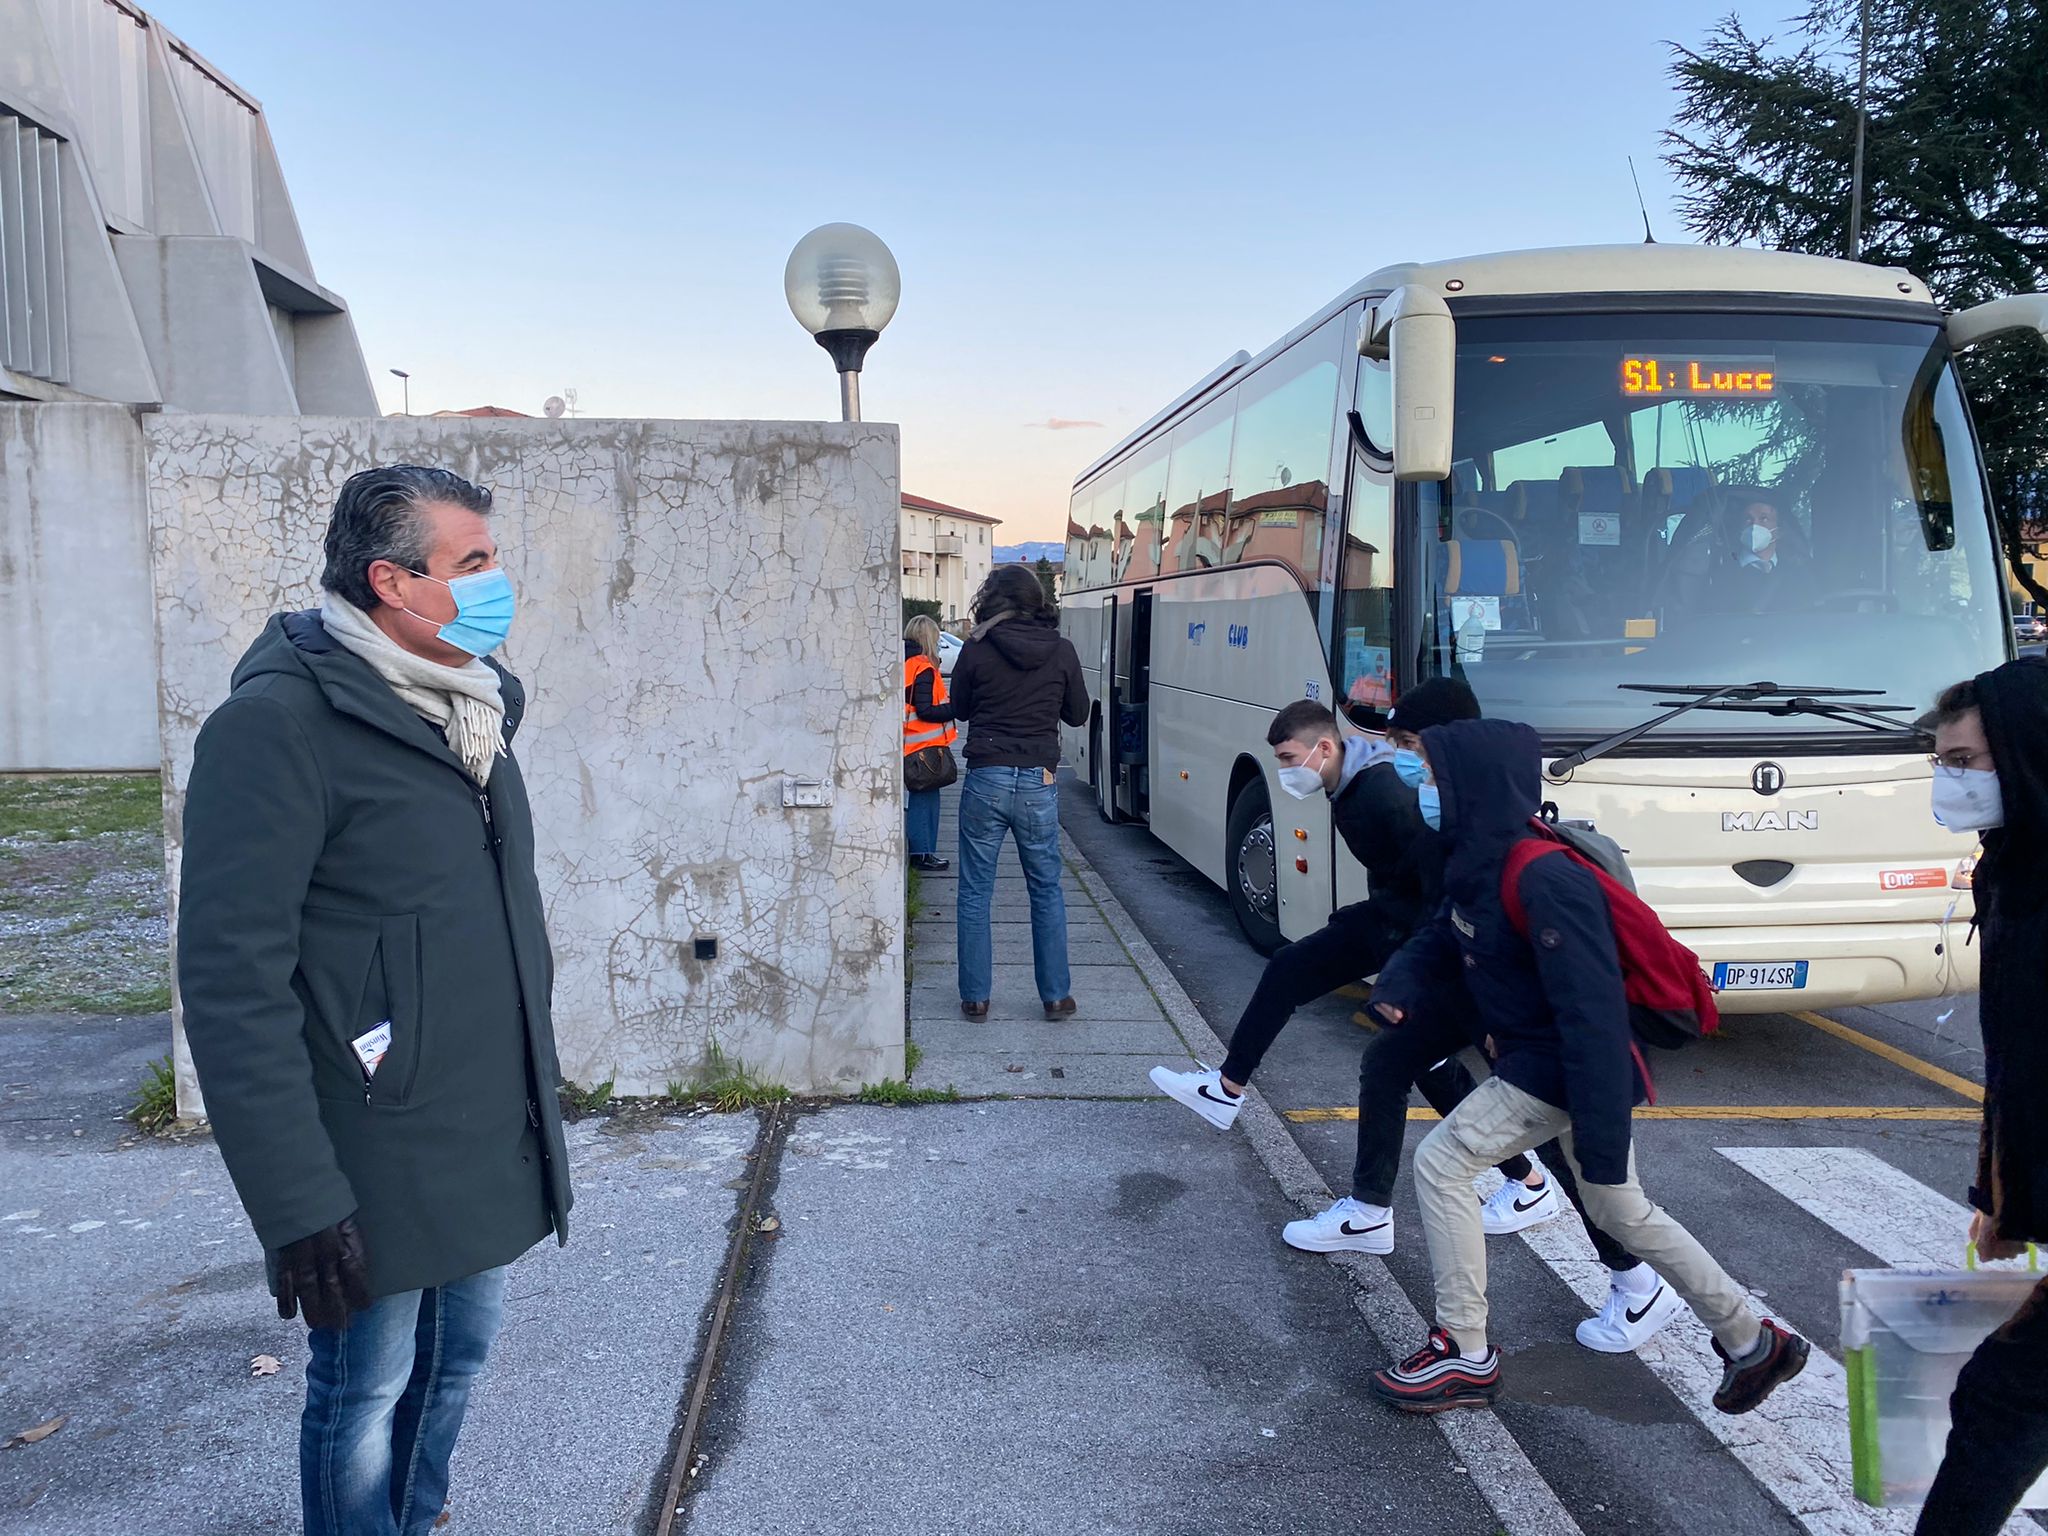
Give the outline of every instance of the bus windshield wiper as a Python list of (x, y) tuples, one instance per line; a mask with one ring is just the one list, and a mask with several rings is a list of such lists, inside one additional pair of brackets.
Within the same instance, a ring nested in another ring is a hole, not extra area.
[(1626, 683), (1617, 686), (1625, 690), (1688, 697), (1667, 707), (1662, 714), (1552, 761), (1545, 770), (1552, 777), (1563, 775), (1634, 740), (1695, 709), (1745, 711), (1778, 715), (1813, 714), (1879, 731), (1894, 732), (1911, 728), (1890, 716), (1907, 706), (1868, 704), (1848, 701), (1882, 696), (1883, 690), (1793, 686), (1760, 681), (1725, 685), (1657, 685)]

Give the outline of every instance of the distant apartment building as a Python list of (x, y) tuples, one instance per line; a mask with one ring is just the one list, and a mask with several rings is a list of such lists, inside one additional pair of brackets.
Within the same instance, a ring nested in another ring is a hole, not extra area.
[(902, 497), (902, 589), (904, 598), (938, 602), (941, 622), (950, 623), (967, 618), (972, 598), (994, 565), (995, 530), (1002, 520), (906, 493)]
[(0, 0), (0, 401), (107, 401), (185, 411), (376, 415), (377, 402), (346, 304), (316, 280), (260, 105), (180, 39), (128, 0)]

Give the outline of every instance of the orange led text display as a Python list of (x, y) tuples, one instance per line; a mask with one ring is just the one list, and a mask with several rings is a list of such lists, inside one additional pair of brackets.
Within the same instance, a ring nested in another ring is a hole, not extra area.
[(1621, 393), (1630, 396), (1667, 396), (1701, 398), (1742, 398), (1769, 397), (1775, 394), (1776, 375), (1771, 361), (1692, 358), (1665, 359), (1626, 357), (1621, 360)]

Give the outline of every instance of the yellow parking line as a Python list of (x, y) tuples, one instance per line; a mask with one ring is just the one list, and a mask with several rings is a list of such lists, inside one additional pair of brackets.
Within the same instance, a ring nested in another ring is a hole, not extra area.
[(1927, 1062), (1900, 1049), (1817, 1013), (1804, 1011), (1791, 1013), (1791, 1017), (1856, 1046), (1977, 1103), (1982, 1103), (1985, 1091), (1979, 1084)]
[[(1637, 1106), (1633, 1117), (1643, 1120), (1876, 1120), (1975, 1123), (1982, 1113), (1975, 1108), (1937, 1107), (1826, 1105), (1758, 1105), (1754, 1106), (1708, 1105)], [(1355, 1106), (1285, 1110), (1285, 1118), (1298, 1123), (1355, 1121), (1359, 1116)], [(1406, 1110), (1409, 1121), (1433, 1122), (1440, 1118), (1432, 1108), (1414, 1107)]]

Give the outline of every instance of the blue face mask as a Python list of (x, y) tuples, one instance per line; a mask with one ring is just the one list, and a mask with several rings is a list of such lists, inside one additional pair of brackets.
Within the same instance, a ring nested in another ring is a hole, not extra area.
[(1392, 765), (1401, 782), (1411, 788), (1420, 788), (1425, 782), (1428, 772), (1426, 762), (1420, 754), (1410, 749), (1396, 749), (1392, 759)]
[(1440, 791), (1435, 784), (1424, 784), (1417, 787), (1418, 805), (1422, 820), (1431, 829), (1441, 830), (1441, 806)]
[[(508, 575), (501, 567), (457, 577), (446, 583), (423, 572), (411, 573), (447, 586), (456, 600), (456, 618), (438, 627), (437, 637), (445, 643), (480, 659), (504, 644), (516, 614), (516, 596)], [(407, 609), (408, 614), (426, 623), (435, 622)]]

